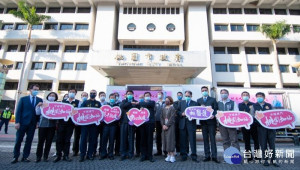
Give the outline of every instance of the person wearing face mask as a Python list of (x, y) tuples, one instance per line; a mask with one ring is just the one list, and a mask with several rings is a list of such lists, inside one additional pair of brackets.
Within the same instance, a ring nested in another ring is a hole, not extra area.
[(211, 118), (207, 120), (202, 120), (200, 121), (202, 129), (202, 133), (203, 137), (204, 145), (205, 159), (204, 157), (203, 162), (207, 162), (211, 160), (217, 163), (220, 163), (218, 159), (217, 160), (217, 155), (216, 138), (215, 140), (217, 123), (215, 116), (217, 112), (218, 108), (217, 103), (215, 98), (209, 96), (208, 91), (209, 93), (208, 88), (207, 86), (203, 86), (202, 88), (201, 86), (202, 97), (197, 100), (198, 105), (201, 106), (206, 107), (210, 107), (214, 110), (213, 114)]
[[(117, 125), (115, 139), (115, 148), (114, 146), (115, 150), (115, 156), (120, 156), (120, 121), (117, 121)], [(122, 101), (120, 100), (120, 96), (118, 92), (115, 92), (116, 99), (116, 103), (119, 107)]]
[(123, 100), (120, 106), (120, 107), (122, 111), (122, 115), (120, 121), (120, 148), (121, 156), (120, 161), (122, 161), (126, 159), (127, 158), (133, 160), (134, 158), (134, 135), (135, 127), (134, 125), (130, 125), (128, 124), (129, 120), (127, 116), (127, 113), (130, 109), (134, 108), (138, 108), (139, 110), (139, 102), (135, 100), (133, 96), (134, 94), (132, 90), (127, 90), (126, 93), (126, 99)]
[(196, 101), (192, 100), (192, 92), (190, 91), (186, 91), (185, 94), (185, 100), (183, 100), (180, 102), (178, 115), (180, 118), (179, 122), (180, 136), (180, 149), (181, 161), (186, 161), (188, 156), (187, 154), (187, 150), (188, 144), (186, 138), (190, 139), (189, 140), (192, 153), (191, 155), (192, 161), (196, 162), (200, 162), (197, 160), (196, 139), (196, 120), (190, 120), (186, 117), (185, 113), (185, 109), (192, 106), (198, 106), (198, 104)]
[(12, 114), (9, 107), (5, 107), (7, 108), (2, 112), (0, 119), (1, 119), (0, 124), (0, 132), (1, 130), (3, 125), (5, 124), (5, 134), (8, 134), (8, 125), (10, 120), (12, 116)]
[[(56, 120), (47, 119), (47, 118), (42, 115), (41, 114), (41, 107), (43, 103), (41, 101), (36, 107), (36, 113), (40, 116), (38, 136), (38, 141), (36, 155), (36, 163), (40, 162), (43, 155), (43, 158), (44, 162), (48, 162), (48, 158), (49, 154), (56, 128)], [(58, 96), (55, 92), (51, 92), (47, 95), (46, 99), (47, 101), (52, 102), (56, 102), (58, 98)]]
[[(70, 119), (67, 120), (69, 121), (65, 121), (64, 119), (60, 119), (58, 120), (57, 129), (56, 150), (56, 154), (57, 156), (53, 163), (55, 163), (61, 160), (62, 156), (63, 156), (63, 160), (68, 162), (72, 161), (69, 157), (69, 153), (71, 141), (71, 138), (73, 134), (74, 126), (75, 126), (72, 120)], [(61, 102), (64, 103), (70, 104), (75, 108), (77, 108), (79, 104), (79, 100), (75, 99), (75, 98), (77, 91), (76, 89), (70, 89), (68, 92), (68, 99), (65, 99)], [(62, 151), (63, 153), (64, 155), (62, 155)]]
[[(240, 150), (240, 147), (238, 141), (237, 133), (237, 129), (235, 128), (229, 128), (225, 127), (220, 124), (219, 125), (219, 130), (223, 141), (223, 145), (224, 151), (231, 146), (232, 146)], [(238, 111), (238, 108), (236, 103), (228, 98), (229, 92), (227, 89), (223, 89), (220, 91), (221, 99), (222, 100), (218, 101), (218, 110), (221, 111)]]
[[(79, 148), (79, 144), (81, 132), (81, 126), (75, 125), (74, 130), (74, 136), (72, 149), (73, 153), (73, 157), (76, 156), (78, 156)], [(82, 107), (81, 106), (88, 98), (88, 93), (86, 92), (82, 92), (81, 95), (81, 100), (78, 105), (78, 107)]]
[[(175, 118), (175, 137), (176, 141), (175, 139), (176, 152), (179, 153), (180, 153), (180, 137), (179, 130), (180, 132), (179, 127), (179, 118), (177, 115)], [(180, 114), (179, 112), (179, 108), (180, 102), (181, 102), (183, 97), (183, 93), (179, 91), (178, 93), (177, 91), (177, 102), (176, 100), (173, 104), (174, 109), (175, 108), (177, 114), (176, 115)], [(189, 151), (189, 147), (187, 147), (187, 154)], [(186, 139), (187, 141), (188, 144), (188, 139)]]
[[(161, 139), (162, 127), (160, 122), (160, 118), (162, 111), (162, 110), (165, 106), (164, 100), (163, 102), (163, 93), (159, 91), (157, 95), (158, 99), (155, 106), (155, 127), (156, 135), (155, 140), (156, 138), (157, 153), (153, 154), (156, 156), (162, 155), (162, 137)], [(166, 156), (166, 151), (165, 154)]]
[(146, 122), (136, 129), (140, 130), (139, 131), (140, 135), (140, 145), (141, 155), (140, 162), (142, 162), (146, 160), (150, 160), (148, 161), (152, 162), (156, 161), (153, 158), (153, 135), (155, 124), (155, 116), (154, 118), (155, 110), (154, 112), (155, 105), (155, 101), (151, 100), (151, 93), (149, 92), (145, 92), (143, 96), (144, 96), (144, 101), (140, 101), (139, 104), (141, 108), (145, 108), (149, 110), (150, 113), (149, 120), (150, 121)]
[(37, 97), (37, 95), (39, 91), (39, 85), (38, 84), (34, 84), (29, 87), (30, 92), (30, 95), (20, 98), (19, 102), (18, 102), (16, 111), (15, 116), (15, 129), (17, 130), (15, 144), (13, 154), (14, 152), (14, 158), (11, 163), (13, 164), (18, 162), (18, 159), (20, 155), (20, 150), (21, 144), (26, 133), (26, 138), (25, 145), (23, 151), (23, 157), (21, 161), (24, 162), (31, 162), (28, 158), (30, 154), (31, 146), (35, 131), (36, 128), (38, 127), (39, 115), (36, 114), (36, 112), (35, 108), (38, 103), (43, 102), (41, 98)]
[(63, 96), (63, 100), (67, 100), (69, 98), (68, 93)]
[[(85, 155), (87, 160), (94, 160), (94, 158), (93, 154), (96, 149), (95, 148), (97, 141), (96, 134), (97, 130), (97, 126), (95, 124), (92, 124), (88, 125), (82, 125), (81, 127), (80, 146), (80, 157), (79, 162), (83, 162), (85, 159)], [(81, 105), (82, 108), (87, 107), (96, 108), (100, 108), (101, 106), (100, 102), (96, 100), (96, 96), (97, 94), (96, 90), (91, 90), (90, 93), (90, 99), (89, 99)], [(88, 148), (87, 150), (87, 146), (88, 144)]]
[[(262, 153), (263, 165), (265, 166), (269, 166), (268, 158), (270, 155), (271, 159), (271, 164), (275, 166), (275, 167), (279, 167), (280, 166), (276, 163), (275, 144), (276, 134), (276, 130), (272, 129), (268, 129), (258, 124), (258, 130), (257, 128), (258, 134), (259, 142), (261, 149)], [(257, 103), (253, 104), (253, 109), (251, 109), (251, 112), (253, 116), (254, 116), (257, 111), (266, 111), (271, 110), (273, 109), (271, 104), (266, 102), (265, 101), (265, 94), (261, 92), (257, 92), (259, 93), (256, 93)], [(267, 144), (269, 144), (269, 148), (270, 148), (268, 151), (266, 150), (268, 149)], [(266, 151), (268, 156), (265, 155)]]
[[(116, 132), (118, 122), (119, 124), (118, 120), (115, 120), (114, 122), (107, 124), (104, 121), (103, 124), (103, 130), (102, 143), (100, 155), (100, 160), (102, 160), (108, 157), (110, 160), (114, 160), (114, 152), (113, 154), (114, 148), (114, 143)], [(115, 94), (113, 93), (109, 95), (109, 101), (108, 105), (109, 105), (112, 107), (118, 107), (118, 104), (116, 104)], [(107, 151), (107, 145), (109, 146)]]
[[(259, 150), (259, 146), (258, 135), (257, 129), (258, 123), (256, 119), (254, 119), (253, 124), (250, 125), (250, 129), (249, 130), (243, 127), (242, 126), (243, 139), (245, 143), (245, 151), (251, 154), (251, 157), (247, 159), (248, 162), (253, 160), (253, 157), (251, 149), (251, 136), (254, 142), (254, 150)], [(239, 103), (238, 107), (239, 109), (239, 111), (247, 112), (247, 113), (251, 114), (250, 112), (253, 107), (253, 103), (249, 101), (250, 97), (250, 96), (249, 92), (245, 91), (241, 93), (241, 96), (243, 100), (243, 102)]]

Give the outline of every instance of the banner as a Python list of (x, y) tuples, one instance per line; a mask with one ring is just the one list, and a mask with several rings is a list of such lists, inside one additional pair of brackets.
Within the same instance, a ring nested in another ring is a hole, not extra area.
[(226, 111), (224, 112), (218, 111), (216, 116), (217, 118), (217, 119), (222, 126), (230, 128), (234, 128), (245, 127), (246, 129), (250, 129), (250, 126), (253, 122), (253, 116), (246, 112), (236, 111)]
[(191, 121), (192, 119), (201, 120), (205, 120), (210, 119), (214, 111), (211, 107), (195, 106), (191, 107), (189, 107), (185, 109), (185, 114), (187, 118)]
[(267, 111), (258, 111), (255, 113), (255, 117), (262, 126), (268, 129), (273, 129), (288, 128), (294, 129), (295, 127), (296, 117), (294, 113), (292, 111), (288, 110), (271, 110)]
[(107, 124), (109, 124), (115, 121), (120, 119), (121, 115), (121, 111), (120, 107), (117, 106), (113, 107), (112, 107), (108, 105), (103, 105), (105, 106), (101, 106), (101, 108), (100, 108), (104, 115), (103, 121)]
[[(160, 91), (144, 91), (134, 90), (133, 93), (134, 91), (134, 96), (133, 96), (135, 100), (139, 100), (139, 97), (140, 95), (145, 93), (146, 92), (150, 92), (151, 94), (151, 100), (155, 101), (155, 103), (158, 99), (157, 94), (159, 93), (157, 92), (162, 92)], [(117, 94), (118, 92), (120, 96), (120, 100), (126, 99), (125, 98), (126, 91), (124, 90), (113, 90), (113, 93), (117, 92)], [(170, 91), (162, 91), (163, 92), (164, 96), (164, 100), (166, 97), (167, 96), (172, 96), (172, 92)]]
[(129, 124), (132, 125), (134, 125), (138, 127), (149, 120), (150, 113), (148, 109), (144, 108), (145, 109), (140, 110), (136, 108), (133, 108), (131, 109), (127, 112), (127, 116), (129, 120)]
[[(272, 106), (278, 108), (282, 108), (283, 106), (283, 98), (282, 94), (266, 94), (265, 101), (266, 102), (272, 104)], [(242, 102), (243, 102), (243, 100), (241, 96), (241, 94), (236, 94), (232, 93), (234, 94), (229, 94), (229, 99), (234, 101), (238, 104)], [(249, 101), (254, 102), (252, 103), (256, 103), (257, 102), (256, 97), (255, 95), (250, 95)]]
[(44, 101), (44, 102), (41, 109), (41, 114), (45, 117), (49, 119), (64, 119), (66, 121), (71, 117), (71, 113), (72, 113), (74, 107), (70, 104), (64, 103), (54, 102), (50, 102)]
[(99, 125), (103, 118), (103, 114), (101, 110), (97, 108), (93, 108), (88, 107), (84, 108), (76, 108), (73, 110), (71, 118), (74, 123), (78, 125), (89, 125), (94, 124)]

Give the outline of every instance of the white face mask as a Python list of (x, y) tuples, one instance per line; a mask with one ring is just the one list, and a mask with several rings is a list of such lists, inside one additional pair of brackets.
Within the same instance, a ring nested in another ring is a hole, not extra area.
[(53, 102), (55, 99), (55, 97), (49, 96), (48, 99), (48, 101)]

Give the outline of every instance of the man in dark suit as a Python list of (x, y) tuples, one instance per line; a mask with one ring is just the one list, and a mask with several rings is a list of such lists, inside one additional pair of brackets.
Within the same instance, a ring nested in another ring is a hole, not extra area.
[(211, 160), (217, 163), (220, 163), (217, 158), (217, 150), (215, 137), (216, 135), (216, 130), (217, 122), (215, 116), (217, 112), (217, 104), (216, 99), (209, 96), (208, 93), (208, 87), (204, 86), (201, 88), (202, 96), (202, 97), (197, 100), (198, 105), (205, 107), (205, 106), (209, 106), (214, 110), (213, 114), (211, 118), (207, 120), (202, 120), (200, 121), (202, 128), (202, 132), (204, 143), (204, 147), (205, 157), (202, 162), (206, 162)]
[(18, 162), (18, 158), (20, 154), (20, 150), (21, 144), (26, 133), (26, 140), (25, 145), (23, 151), (23, 155), (22, 162), (31, 162), (28, 158), (30, 154), (31, 146), (35, 131), (39, 118), (36, 114), (35, 108), (38, 103), (42, 102), (42, 99), (38, 97), (37, 96), (39, 89), (39, 85), (35, 84), (30, 86), (30, 95), (20, 98), (15, 115), (15, 129), (17, 130), (16, 135), (16, 140), (14, 148), (14, 158), (11, 163), (13, 163), (13, 164)]
[(187, 136), (189, 139), (191, 150), (192, 152), (191, 157), (193, 161), (198, 162), (197, 158), (196, 149), (196, 120), (194, 120), (190, 121), (186, 116), (185, 113), (185, 109), (188, 107), (194, 106), (198, 106), (197, 102), (191, 100), (192, 96), (192, 92), (190, 91), (186, 91), (185, 94), (185, 100), (182, 100), (179, 104), (179, 110), (178, 114), (179, 118), (180, 140), (180, 147), (181, 161), (186, 161), (187, 159), (187, 148), (188, 144), (186, 141)]

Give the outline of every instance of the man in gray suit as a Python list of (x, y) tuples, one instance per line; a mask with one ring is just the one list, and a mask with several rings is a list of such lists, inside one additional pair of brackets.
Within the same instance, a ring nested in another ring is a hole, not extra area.
[(191, 156), (192, 160), (196, 162), (200, 162), (197, 160), (196, 147), (196, 120), (191, 120), (191, 121), (186, 117), (185, 113), (185, 109), (188, 107), (194, 106), (198, 106), (197, 102), (192, 100), (191, 101), (192, 96), (192, 92), (190, 91), (186, 91), (185, 94), (185, 100), (182, 100), (179, 104), (179, 108), (178, 106), (179, 111), (177, 113), (179, 117), (180, 140), (180, 147), (181, 161), (186, 161), (187, 159), (187, 148), (188, 144), (186, 139), (188, 136), (190, 144), (192, 153)]
[(202, 162), (206, 162), (211, 160), (217, 163), (220, 163), (217, 158), (217, 150), (215, 137), (216, 135), (216, 130), (217, 122), (215, 116), (217, 112), (218, 106), (215, 98), (210, 97), (208, 94), (208, 87), (204, 86), (201, 88), (202, 96), (202, 97), (197, 100), (198, 105), (205, 107), (205, 106), (209, 106), (214, 110), (213, 114), (211, 118), (207, 120), (202, 120), (200, 121), (202, 128), (202, 132), (204, 143), (204, 147), (205, 157)]

